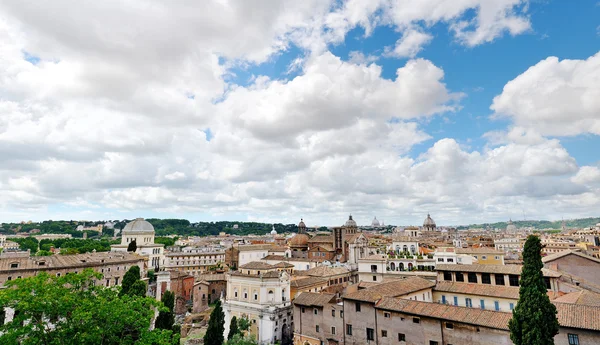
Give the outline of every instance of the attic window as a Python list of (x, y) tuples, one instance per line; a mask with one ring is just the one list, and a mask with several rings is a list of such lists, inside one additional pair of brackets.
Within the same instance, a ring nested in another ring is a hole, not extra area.
[(47, 263), (44, 261), (42, 261), (38, 263), (39, 266), (43, 266)]
[(17, 263), (11, 263), (10, 266), (10, 268), (18, 268), (19, 264)]

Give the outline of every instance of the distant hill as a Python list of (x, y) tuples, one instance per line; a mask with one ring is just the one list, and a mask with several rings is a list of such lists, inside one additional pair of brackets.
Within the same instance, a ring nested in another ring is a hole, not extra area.
[[(513, 223), (517, 228), (524, 227), (531, 227), (538, 230), (545, 229), (554, 229), (558, 230), (562, 228), (562, 221), (532, 220), (527, 220), (519, 221), (515, 220)], [(588, 228), (600, 223), (600, 217), (595, 218), (591, 217), (590, 218), (570, 219), (564, 220), (566, 228)], [(508, 223), (506, 222), (498, 222), (494, 223), (475, 224), (458, 226), (457, 229), (480, 228), (488, 228), (495, 229), (493, 228), (505, 229)]]

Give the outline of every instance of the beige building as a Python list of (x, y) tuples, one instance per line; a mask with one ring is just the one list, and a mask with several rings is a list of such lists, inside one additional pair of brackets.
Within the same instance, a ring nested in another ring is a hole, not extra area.
[(152, 269), (157, 268), (164, 267), (165, 263), (164, 252), (164, 244), (154, 244), (155, 231), (153, 225), (142, 218), (138, 218), (133, 221), (126, 224), (122, 232), (121, 244), (111, 245), (111, 251), (116, 252), (126, 252), (130, 243), (134, 241), (136, 242), (136, 253), (148, 257), (148, 263)]
[(294, 341), (294, 345), (316, 345), (338, 343), (343, 343), (344, 339), (343, 304), (337, 294), (320, 293), (302, 292), (294, 301)]
[(91, 253), (71, 255), (59, 255), (35, 257), (14, 257), (0, 258), (0, 287), (6, 282), (15, 279), (31, 277), (36, 275), (41, 272), (46, 272), (49, 274), (59, 276), (69, 273), (81, 273), (85, 268), (90, 268), (97, 272), (102, 273), (103, 277), (101, 283), (106, 286), (120, 285), (124, 275), (131, 266), (136, 265), (140, 267), (141, 274), (144, 278), (146, 272), (147, 258), (131, 253), (101, 252), (96, 253)]
[(254, 335), (260, 344), (271, 344), (285, 337), (291, 339), (293, 329), (291, 296), (290, 295), (290, 268), (283, 267), (279, 268), (275, 265), (270, 265), (264, 262), (256, 261), (245, 264), (239, 267), (239, 271), (232, 272), (227, 274), (227, 292), (223, 302), (223, 307), (225, 315), (225, 337), (228, 335), (231, 317), (246, 318), (251, 322), (250, 333)]
[(201, 274), (206, 272), (220, 264), (220, 265), (224, 265), (225, 261), (225, 251), (206, 251), (199, 248), (185, 248), (180, 252), (173, 252), (165, 254), (165, 268), (168, 270), (175, 270), (185, 272), (194, 275)]

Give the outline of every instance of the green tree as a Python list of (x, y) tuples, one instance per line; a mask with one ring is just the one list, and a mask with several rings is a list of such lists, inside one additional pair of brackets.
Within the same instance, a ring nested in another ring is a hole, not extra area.
[(559, 324), (556, 316), (557, 312), (556, 307), (551, 303), (547, 294), (547, 290), (542, 272), (543, 262), (542, 264), (541, 251), (542, 247), (540, 239), (536, 236), (530, 235), (525, 243), (523, 253), (523, 265), (520, 283), (519, 300), (517, 305), (513, 312), (512, 318), (509, 322), (510, 335), (511, 339), (515, 345), (547, 345), (554, 344), (554, 336), (559, 332)]
[(128, 245), (127, 251), (130, 252), (135, 252), (137, 249), (137, 245), (136, 240), (132, 240), (134, 241), (131, 241)]
[(143, 280), (138, 280), (134, 282), (134, 283), (130, 288), (127, 294), (131, 296), (145, 297), (146, 295), (147, 287), (146, 289), (146, 284)]
[(240, 331), (240, 333), (243, 332), (248, 331), (250, 327), (250, 322), (248, 318), (247, 317), (243, 317), (239, 319), (238, 318), (237, 323), (238, 327)]
[(45, 250), (41, 250), (36, 253), (35, 252), (35, 256), (49, 256), (53, 255), (53, 253), (49, 251)]
[(220, 300), (217, 301), (213, 310), (211, 313), (206, 333), (204, 337), (204, 345), (222, 345), (224, 341), (224, 323), (225, 323), (223, 310), (221, 304)]
[(239, 330), (238, 328), (236, 315), (235, 317), (234, 315), (232, 319), (231, 318), (230, 328), (227, 339), (230, 340), (234, 337), (233, 336), (241, 332)]
[(121, 286), (121, 290), (119, 294), (121, 296), (128, 294), (131, 288), (136, 282), (140, 280), (140, 270), (139, 266), (135, 265), (134, 265), (125, 273)]
[(18, 310), (13, 320), (0, 326), (0, 344), (35, 345), (39, 344), (84, 345), (100, 344), (105, 345), (141, 345), (178, 344), (179, 337), (166, 330), (148, 330), (156, 308), (161, 308), (161, 303), (149, 297), (126, 296), (118, 297), (118, 289), (105, 287), (101, 284), (95, 284), (96, 280), (102, 279), (102, 275), (86, 268), (83, 273), (66, 275), (58, 277), (42, 272), (33, 277), (9, 281), (5, 283), (7, 288), (0, 290), (0, 305)]
[(155, 322), (155, 327), (161, 329), (173, 330), (174, 321), (175, 321), (173, 312), (174, 306), (174, 296), (173, 292), (166, 290), (161, 299), (162, 302), (167, 309), (164, 311), (160, 311), (158, 316)]
[(256, 345), (258, 344), (254, 336), (251, 335), (247, 336), (243, 336), (240, 334), (236, 334), (224, 344), (229, 345)]

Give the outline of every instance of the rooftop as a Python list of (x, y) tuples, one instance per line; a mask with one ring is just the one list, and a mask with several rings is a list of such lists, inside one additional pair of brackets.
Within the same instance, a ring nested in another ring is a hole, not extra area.
[(335, 299), (336, 294), (320, 293), (303, 292), (293, 300), (294, 305), (323, 307), (325, 306)]
[[(469, 265), (455, 264), (436, 264), (436, 270), (439, 271), (470, 272), (483, 273), (489, 273), (508, 274), (521, 275), (522, 265), (496, 265), (474, 264)], [(557, 278), (561, 276), (561, 274), (557, 272), (550, 270), (546, 269), (542, 269), (543, 275), (546, 277), (555, 277)]]
[(327, 283), (327, 280), (322, 278), (316, 277), (305, 277), (307, 278), (302, 278), (296, 279), (291, 281), (290, 284), (291, 287), (300, 288), (304, 288), (304, 287)]
[(497, 297), (519, 300), (519, 287), (500, 286), (494, 285), (478, 284), (454, 282), (447, 282), (438, 282), (434, 288), (435, 291), (457, 293), (484, 296)]
[(265, 262), (259, 261), (253, 261), (246, 264), (239, 266), (240, 269), (260, 270), (269, 269), (273, 269), (276, 267)]
[[(0, 271), (4, 271), (37, 270), (43, 270), (60, 268), (93, 267), (109, 264), (118, 263), (135, 263), (141, 260), (147, 260), (147, 258), (139, 255), (126, 252), (98, 252), (96, 253), (90, 253), (70, 255), (57, 255), (38, 257), (14, 257), (0, 258)], [(10, 266), (16, 262), (19, 267), (13, 268)]]
[(434, 287), (435, 283), (419, 277), (406, 277), (408, 278), (395, 280), (389, 282), (383, 283), (355, 292), (344, 295), (343, 298), (368, 302), (375, 302), (384, 297), (395, 297), (404, 295), (425, 289)]

